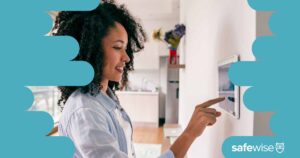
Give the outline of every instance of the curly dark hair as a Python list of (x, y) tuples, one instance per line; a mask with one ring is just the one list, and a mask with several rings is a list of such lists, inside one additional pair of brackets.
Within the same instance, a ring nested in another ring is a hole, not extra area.
[(128, 35), (128, 43), (126, 51), (130, 59), (130, 62), (126, 63), (122, 79), (120, 83), (112, 81), (109, 81), (108, 87), (114, 91), (124, 87), (128, 81), (128, 72), (134, 69), (133, 64), (133, 53), (138, 52), (144, 48), (144, 44), (147, 39), (145, 32), (142, 27), (129, 12), (125, 7), (125, 5), (119, 5), (114, 2), (114, 0), (102, 0), (99, 6), (93, 10), (89, 11), (65, 11), (59, 12), (56, 18), (52, 33), (53, 36), (60, 36), (67, 35), (73, 37), (78, 41), (80, 47), (79, 54), (72, 61), (85, 61), (91, 64), (94, 69), (94, 78), (88, 85), (82, 86), (59, 86), (58, 88), (62, 94), (57, 104), (63, 109), (63, 106), (71, 94), (79, 88), (83, 93), (90, 93), (91, 95), (95, 95), (100, 92), (101, 88), (102, 88), (100, 84), (102, 79), (103, 66), (104, 62), (104, 54), (101, 41), (108, 33), (110, 28), (115, 27), (116, 22), (120, 23), (125, 29)]

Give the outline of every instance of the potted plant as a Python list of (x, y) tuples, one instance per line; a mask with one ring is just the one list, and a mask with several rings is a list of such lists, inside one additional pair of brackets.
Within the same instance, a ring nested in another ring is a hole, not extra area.
[(153, 33), (153, 39), (160, 41), (166, 42), (168, 44), (169, 52), (169, 64), (177, 64), (177, 51), (181, 38), (185, 35), (186, 31), (186, 28), (184, 24), (178, 24), (174, 26), (176, 27), (175, 28), (169, 31), (165, 32), (164, 37), (164, 39), (162, 39), (163, 34), (161, 29), (155, 30)]

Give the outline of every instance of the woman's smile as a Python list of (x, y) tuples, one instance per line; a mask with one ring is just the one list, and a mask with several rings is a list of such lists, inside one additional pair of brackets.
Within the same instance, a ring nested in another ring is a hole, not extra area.
[(116, 70), (120, 73), (123, 73), (124, 71), (124, 67), (122, 66), (116, 66)]

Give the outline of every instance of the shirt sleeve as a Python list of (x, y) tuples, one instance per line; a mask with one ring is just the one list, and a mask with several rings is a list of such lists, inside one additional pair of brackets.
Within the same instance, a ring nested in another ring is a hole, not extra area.
[(115, 137), (109, 132), (109, 128), (105, 116), (91, 110), (87, 108), (82, 108), (73, 113), (71, 117), (70, 116), (70, 121), (67, 129), (70, 137), (72, 140), (76, 148), (76, 153), (79, 157), (86, 158), (128, 158), (127, 154), (119, 150), (119, 146), (117, 141)]
[(172, 151), (170, 149), (165, 152), (160, 156), (157, 158), (175, 158), (175, 157)]

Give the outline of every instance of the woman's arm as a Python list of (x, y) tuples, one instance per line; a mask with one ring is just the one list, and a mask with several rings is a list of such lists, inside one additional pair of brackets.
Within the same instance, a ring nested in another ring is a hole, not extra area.
[(224, 100), (224, 98), (219, 98), (211, 100), (197, 106), (196, 107), (189, 123), (187, 127), (182, 134), (181, 134), (170, 148), (176, 158), (183, 158), (186, 154), (191, 145), (195, 140), (197, 137), (201, 135), (207, 126), (209, 126), (213, 125), (216, 121), (216, 117), (220, 117), (221, 113), (212, 108), (208, 108), (212, 105), (215, 104)]

